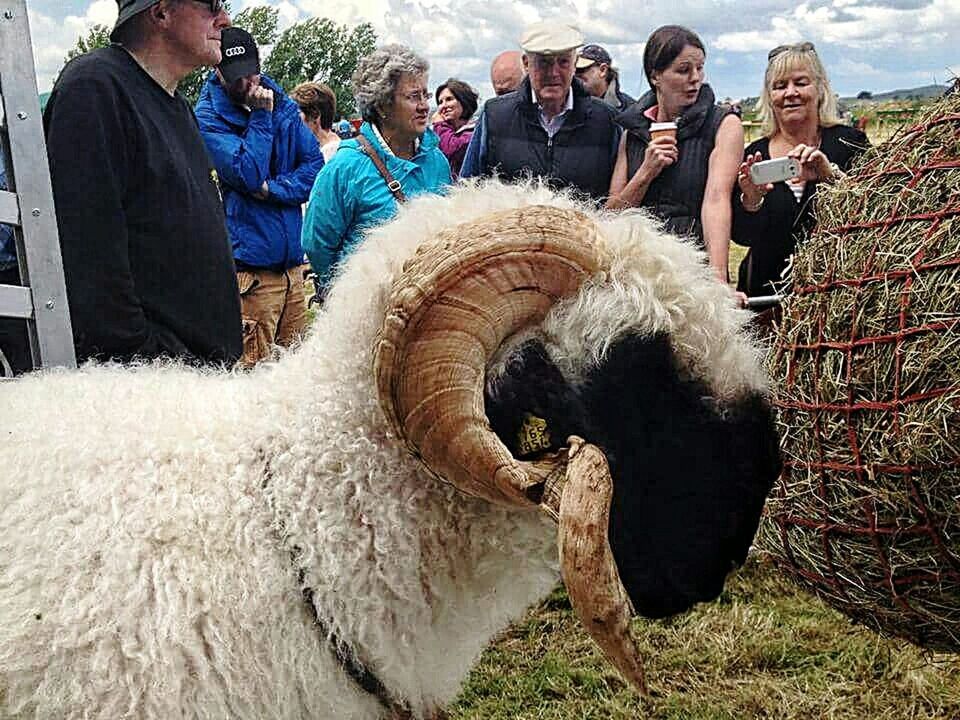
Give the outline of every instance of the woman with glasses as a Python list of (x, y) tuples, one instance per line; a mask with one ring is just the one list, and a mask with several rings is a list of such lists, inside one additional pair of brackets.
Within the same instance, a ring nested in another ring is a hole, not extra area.
[(460, 170), (476, 124), (472, 119), (478, 107), (479, 95), (468, 83), (451, 77), (436, 89), (435, 95), (438, 108), (433, 119), (433, 128), (439, 138), (440, 148), (450, 163), (452, 176), (456, 178)]
[(309, 199), (302, 234), (302, 244), (317, 277), (319, 295), (323, 296), (338, 263), (357, 246), (366, 230), (387, 220), (395, 214), (398, 202), (422, 193), (441, 193), (451, 183), (450, 168), (446, 158), (439, 148), (437, 136), (429, 127), (429, 103), (431, 96), (427, 88), (428, 62), (402, 45), (387, 45), (361, 60), (352, 78), (353, 91), (364, 121), (357, 136), (341, 143), (337, 152), (318, 174)]
[(734, 185), (743, 147), (743, 130), (739, 119), (729, 106), (715, 104), (713, 91), (704, 81), (705, 48), (699, 37), (687, 28), (672, 25), (659, 28), (648, 39), (644, 53), (644, 72), (652, 89), (615, 119), (625, 129), (609, 191), (608, 209), (645, 207), (664, 220), (668, 232), (692, 238), (707, 251), (710, 263), (722, 281), (726, 283), (731, 223), (730, 194)]
[[(797, 242), (807, 237), (814, 223), (813, 211), (818, 184), (836, 180), (869, 144), (863, 131), (840, 124), (835, 97), (812, 42), (778, 46), (770, 52), (759, 104), (759, 113), (764, 136), (747, 147), (738, 174), (738, 187), (733, 196), (733, 240), (750, 248), (739, 269), (738, 290), (750, 296), (774, 294)], [(750, 168), (755, 162), (784, 157), (795, 158), (799, 163), (800, 175), (784, 182), (757, 185), (750, 178)]]

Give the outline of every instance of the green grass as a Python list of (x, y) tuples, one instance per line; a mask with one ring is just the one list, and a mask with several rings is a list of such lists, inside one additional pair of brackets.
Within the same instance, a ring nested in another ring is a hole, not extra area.
[(643, 718), (667, 720), (732, 720), (740, 718), (894, 720), (918, 718), (960, 718), (960, 657), (927, 655), (907, 644), (886, 639), (857, 626), (781, 578), (771, 566), (754, 561), (728, 581), (727, 589), (716, 602), (699, 606), (690, 613), (668, 621), (635, 620), (633, 632), (643, 653), (651, 696), (642, 700), (603, 660), (572, 614), (566, 595), (561, 588), (502, 635), (484, 654), (450, 713), (451, 720), (577, 720)]

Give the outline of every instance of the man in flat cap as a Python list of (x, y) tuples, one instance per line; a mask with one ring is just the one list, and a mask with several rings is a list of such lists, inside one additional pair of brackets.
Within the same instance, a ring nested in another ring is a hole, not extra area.
[(620, 129), (614, 122), (614, 110), (588, 93), (580, 82), (574, 78), (577, 49), (584, 44), (582, 36), (576, 26), (549, 20), (529, 26), (520, 38), (526, 76), (517, 91), (487, 100), (464, 162), (461, 177), (498, 174), (509, 181), (529, 176), (545, 178), (555, 187), (572, 187), (599, 201), (607, 195), (620, 137)]
[(303, 221), (301, 206), (307, 201), (323, 160), (319, 145), (309, 127), (302, 121), (299, 107), (270, 76), (261, 73), (258, 46), (250, 33), (240, 27), (222, 29), (222, 60), (205, 82), (196, 110), (199, 126), (221, 181), (229, 235), (233, 250), (241, 301), (244, 349), (240, 365), (249, 368), (271, 354), (273, 345), (288, 347), (300, 338), (306, 326), (306, 304), (303, 280), (304, 256), (300, 238)]
[(220, 0), (118, 0), (119, 16), (111, 35), (112, 45), (75, 58), (61, 72), (44, 113), (44, 124), (77, 357), (126, 360), (174, 357), (193, 363), (234, 364), (242, 349), (239, 295), (217, 178), (190, 106), (177, 91), (178, 83), (195, 68), (220, 63), (220, 34), (230, 21)]
[(617, 111), (621, 111), (634, 102), (634, 99), (621, 91), (619, 83), (619, 74), (612, 64), (612, 60), (605, 48), (595, 44), (588, 44), (581, 49), (576, 64), (576, 78), (580, 80), (591, 95), (602, 100)]

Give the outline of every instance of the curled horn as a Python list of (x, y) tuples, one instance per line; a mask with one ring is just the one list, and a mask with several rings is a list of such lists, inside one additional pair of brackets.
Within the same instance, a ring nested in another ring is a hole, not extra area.
[(643, 694), (647, 694), (644, 671), (639, 651), (629, 631), (632, 605), (620, 578), (608, 539), (609, 513), (613, 490), (613, 483), (606, 458), (598, 448), (571, 436), (566, 478), (559, 505), (559, 548), (561, 571), (572, 605), (582, 624), (609, 660)]
[(382, 408), (395, 432), (434, 475), (467, 493), (502, 505), (536, 507), (538, 487), (549, 470), (516, 460), (490, 428), (484, 410), (483, 392), (486, 364), (507, 337), (539, 323), (558, 300), (575, 292), (586, 277), (597, 271), (597, 230), (593, 222), (578, 212), (540, 205), (491, 215), (483, 220), (447, 230), (409, 261), (393, 289), (375, 352), (375, 373)]
[(497, 214), (444, 232), (409, 261), (395, 284), (375, 351), (374, 368), (381, 405), (392, 428), (431, 473), (462, 491), (497, 504), (541, 509), (558, 522), (561, 570), (576, 613), (609, 660), (645, 694), (646, 688), (638, 651), (629, 634), (631, 604), (621, 582), (607, 537), (613, 483), (602, 451), (573, 437), (570, 450), (529, 462), (517, 461), (490, 428), (484, 410), (484, 377), (487, 363), (507, 337), (539, 323), (558, 300), (577, 291), (584, 279), (598, 270), (596, 225), (576, 211), (537, 206)]

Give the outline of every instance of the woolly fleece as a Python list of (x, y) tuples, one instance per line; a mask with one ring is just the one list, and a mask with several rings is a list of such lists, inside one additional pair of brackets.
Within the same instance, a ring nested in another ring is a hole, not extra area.
[(75, 371), (50, 370), (0, 385), (0, 417), (4, 431), (0, 468), (0, 717), (168, 720), (177, 717), (212, 719), (382, 718), (386, 712), (344, 674), (303, 601), (298, 570), (326, 624), (379, 676), (391, 693), (423, 718), (452, 700), (487, 642), (557, 583), (556, 528), (538, 513), (494, 508), (429, 477), (390, 434), (380, 409), (373, 382), (372, 352), (392, 283), (419, 245), (440, 230), (499, 210), (541, 204), (580, 209), (602, 226), (602, 272), (554, 309), (539, 330), (555, 362), (571, 377), (581, 375), (622, 332), (668, 332), (686, 371), (707, 381), (720, 401), (766, 386), (754, 343), (743, 329), (748, 314), (735, 309), (729, 290), (713, 280), (700, 252), (660, 232), (642, 213), (606, 216), (537, 184), (519, 186), (466, 182), (444, 198), (424, 196), (405, 204), (394, 221), (373, 231), (345, 265), (303, 345), (248, 373), (199, 370), (166, 361), (130, 367), (91, 363)]

